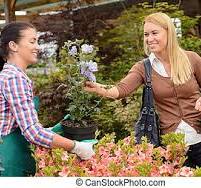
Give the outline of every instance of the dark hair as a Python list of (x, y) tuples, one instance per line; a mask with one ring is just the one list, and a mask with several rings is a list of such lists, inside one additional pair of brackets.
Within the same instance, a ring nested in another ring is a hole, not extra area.
[(18, 43), (22, 37), (21, 32), (26, 29), (31, 28), (35, 29), (35, 28), (32, 24), (25, 22), (13, 22), (6, 25), (1, 32), (0, 43), (0, 71), (2, 70), (7, 58), (9, 54), (9, 49), (8, 45), (10, 41), (15, 41), (13, 42)]

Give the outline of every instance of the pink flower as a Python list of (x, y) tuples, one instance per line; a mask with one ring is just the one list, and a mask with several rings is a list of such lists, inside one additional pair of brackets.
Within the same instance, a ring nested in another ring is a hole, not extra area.
[(157, 166), (153, 166), (150, 174), (151, 177), (160, 177), (161, 175)]
[(69, 174), (69, 169), (68, 168), (64, 166), (61, 171), (60, 173), (59, 171), (59, 176), (63, 177), (67, 177)]
[(42, 149), (38, 147), (36, 149), (35, 155), (38, 167), (39, 167), (36, 176), (47, 176), (47, 169), (46, 167), (50, 166), (48, 173), (57, 176), (91, 176), (98, 177), (123, 176), (128, 176), (136, 177), (140, 175), (143, 176), (153, 176), (157, 177), (162, 176), (179, 176), (188, 177), (193, 176), (193, 172), (191, 168), (185, 167), (180, 168), (184, 160), (183, 149), (179, 144), (176, 148), (171, 146), (167, 146), (167, 148), (157, 147), (159, 148), (154, 148), (152, 144), (147, 143), (136, 145), (130, 142), (130, 137), (126, 137), (123, 142), (114, 143), (112, 142), (97, 144), (95, 148), (96, 154), (91, 159), (86, 161), (82, 161), (75, 155), (69, 155), (67, 151), (55, 149), (50, 150), (46, 149)]
[(40, 157), (38, 158), (45, 156), (43, 155), (47, 155), (50, 150), (45, 148), (40, 147), (36, 147), (35, 153), (36, 157)]
[(121, 177), (123, 176), (124, 177), (128, 176), (126, 177), (135, 177), (139, 176), (139, 172), (132, 166), (129, 166), (129, 167), (122, 169), (121, 170), (118, 175), (118, 176), (122, 176)]
[(172, 175), (174, 171), (174, 168), (172, 164), (163, 164), (163, 165), (159, 167), (159, 171), (161, 175)]
[(46, 167), (46, 164), (44, 159), (41, 159), (38, 164), (39, 169), (40, 168), (42, 168)]
[(130, 136), (127, 137), (122, 140), (126, 143), (124, 144), (130, 144), (130, 140), (131, 140)]
[(117, 149), (119, 150), (114, 151), (114, 154), (117, 156), (122, 156), (124, 154), (122, 150), (121, 149)]
[(98, 151), (99, 155), (101, 155), (103, 157), (108, 155), (108, 152), (106, 148), (102, 146), (101, 146)]
[(67, 161), (69, 159), (69, 155), (68, 152), (64, 151), (62, 157), (60, 158), (64, 161)]
[(192, 177), (193, 176), (193, 172), (190, 167), (182, 167), (178, 173), (177, 172), (176, 176), (188, 177)]
[(50, 158), (48, 165), (50, 166), (54, 166), (55, 164), (55, 162), (51, 159)]

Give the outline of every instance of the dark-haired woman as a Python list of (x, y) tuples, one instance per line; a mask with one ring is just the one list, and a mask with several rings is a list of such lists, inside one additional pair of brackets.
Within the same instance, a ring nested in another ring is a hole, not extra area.
[(68, 139), (54, 133), (53, 132), (42, 127), (38, 120), (37, 112), (34, 107), (32, 87), (32, 83), (26, 74), (26, 70), (27, 66), (36, 63), (39, 49), (38, 43), (37, 32), (32, 24), (21, 22), (14, 22), (16, 23), (11, 23), (5, 26), (1, 32), (0, 47), (0, 65), (2, 69), (0, 73), (0, 137), (1, 141), (0, 148), (0, 176), (33, 176), (35, 173), (35, 162), (31, 155), (30, 147), (30, 143), (38, 145), (47, 148), (63, 148), (66, 150), (77, 154), (81, 159), (86, 160), (92, 157), (94, 153), (91, 144), (74, 141)]

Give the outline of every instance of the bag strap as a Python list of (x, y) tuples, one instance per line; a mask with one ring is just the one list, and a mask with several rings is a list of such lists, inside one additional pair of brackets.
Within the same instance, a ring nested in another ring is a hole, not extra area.
[(144, 60), (145, 74), (145, 84), (149, 86), (150, 88), (151, 86), (151, 77), (152, 69), (151, 64), (149, 58), (147, 58)]
[(143, 92), (143, 106), (150, 108), (154, 108), (153, 103), (153, 98), (152, 83), (151, 79), (152, 69), (151, 64), (149, 58), (147, 58), (144, 60), (145, 74), (145, 86)]

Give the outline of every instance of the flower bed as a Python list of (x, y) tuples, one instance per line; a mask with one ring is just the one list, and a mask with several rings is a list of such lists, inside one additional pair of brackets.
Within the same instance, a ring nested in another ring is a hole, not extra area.
[(89, 160), (85, 161), (81, 161), (76, 155), (69, 153), (61, 149), (54, 149), (50, 150), (38, 147), (36, 148), (35, 152), (35, 156), (37, 164), (37, 171), (36, 176), (91, 176), (95, 177), (118, 176), (177, 176), (189, 177), (194, 176), (199, 176), (200, 172), (200, 168), (194, 169), (187, 167), (182, 167), (185, 160), (185, 145), (180, 143), (174, 143), (170, 144), (165, 147), (159, 147), (155, 148), (152, 144), (147, 143), (146, 138), (141, 145), (135, 145), (134, 142), (133, 136), (126, 137), (125, 139), (121, 140), (114, 144), (114, 135), (107, 135), (101, 139), (97, 145), (96, 144), (94, 148), (96, 152), (95, 156)]

